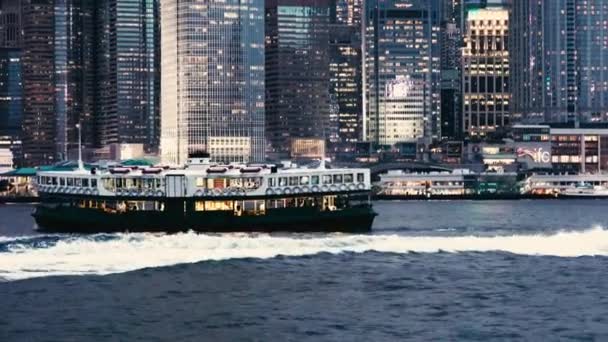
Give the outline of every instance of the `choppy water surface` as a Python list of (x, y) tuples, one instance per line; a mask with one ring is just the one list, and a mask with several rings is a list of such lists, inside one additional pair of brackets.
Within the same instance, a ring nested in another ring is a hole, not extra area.
[(380, 214), (371, 235), (325, 234), (141, 234), (43, 235), (35, 232), (29, 206), (0, 206), (0, 331), (0, 341), (45, 340), (337, 340), (552, 340), (608, 340), (608, 213), (606, 200), (574, 201), (498, 201), (378, 202), (375, 207)]

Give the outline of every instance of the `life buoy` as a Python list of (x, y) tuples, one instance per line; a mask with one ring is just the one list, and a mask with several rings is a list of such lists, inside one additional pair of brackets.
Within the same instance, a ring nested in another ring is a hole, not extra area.
[(310, 192), (310, 190), (307, 186), (303, 186), (302, 189), (302, 193), (306, 193)]
[(310, 189), (314, 192), (319, 192), (319, 187), (315, 185), (316, 186), (314, 186)]
[(339, 187), (341, 191), (345, 191), (347, 190), (347, 186), (343, 184), (341, 185), (339, 186), (341, 187)]
[(158, 197), (162, 197), (164, 195), (163, 191), (159, 190), (156, 192), (156, 196)]
[(87, 189), (85, 190), (85, 194), (90, 195), (91, 194), (91, 190)]
[(290, 194), (292, 193), (291, 189), (287, 188), (285, 189), (284, 189), (283, 193), (286, 194)]
[(338, 190), (338, 186), (336, 185), (331, 185), (330, 188), (331, 191), (336, 191)]
[(350, 191), (356, 190), (356, 185), (354, 184), (350, 184), (348, 187)]
[(365, 185), (363, 183), (359, 183), (357, 186), (357, 189), (361, 190), (365, 189)]
[(325, 192), (329, 191), (329, 187), (327, 185), (323, 185), (321, 189), (324, 193)]
[(99, 193), (98, 189), (94, 189), (92, 192), (93, 195), (98, 195)]
[(221, 190), (219, 189), (213, 189), (213, 193), (211, 193), (215, 196), (219, 196), (221, 194)]
[(267, 189), (266, 192), (267, 195), (274, 195), (274, 191), (271, 189)]
[(200, 190), (199, 190), (195, 192), (195, 196), (198, 197), (202, 197), (203, 195), (202, 191)]
[(293, 193), (295, 194), (299, 194), (301, 191), (302, 190), (298, 187), (294, 187), (293, 189)]
[(276, 195), (281, 195), (283, 193), (282, 189), (276, 189), (275, 192)]

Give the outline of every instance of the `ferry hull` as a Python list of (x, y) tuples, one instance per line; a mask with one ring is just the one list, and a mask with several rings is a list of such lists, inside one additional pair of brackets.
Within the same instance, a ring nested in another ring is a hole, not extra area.
[(347, 208), (337, 211), (326, 211), (293, 209), (281, 209), (269, 210), (265, 215), (251, 216), (236, 216), (231, 212), (178, 213), (156, 212), (131, 212), (116, 214), (110, 214), (92, 209), (68, 207), (64, 208), (47, 208), (40, 205), (33, 214), (40, 231), (74, 233), (136, 232), (178, 232), (190, 230), (200, 232), (335, 232), (358, 233), (370, 231), (376, 214), (370, 206), (364, 206)]

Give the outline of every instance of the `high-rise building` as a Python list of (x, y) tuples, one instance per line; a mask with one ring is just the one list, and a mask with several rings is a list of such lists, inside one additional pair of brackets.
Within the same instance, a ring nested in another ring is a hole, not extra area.
[(454, 139), (458, 139), (462, 134), (462, 114), (461, 68), (462, 64), (461, 51), (462, 42), (461, 9), (460, 0), (443, 0), (440, 40), (441, 53), (441, 133), (443, 138)]
[(576, 31), (577, 16), (576, 11), (576, 0), (557, 0), (553, 1), (522, 0), (513, 2), (511, 17), (511, 67), (514, 71), (511, 76), (511, 81), (513, 94), (512, 105), (513, 114), (516, 118), (533, 122), (538, 121), (561, 122), (574, 121), (577, 116), (578, 73)]
[(385, 0), (367, 2), (365, 11), (364, 64), (364, 133), (367, 140), (377, 145), (393, 145), (400, 142), (413, 142), (421, 138), (436, 139), (441, 135), (440, 104), (440, 53), (439, 37), (441, 10), (440, 1), (418, 0)]
[(288, 157), (294, 140), (315, 138), (327, 140), (336, 134), (330, 118), (332, 111), (335, 116), (339, 110), (336, 105), (330, 112), (329, 28), (330, 24), (330, 0), (270, 0), (266, 2), (266, 20), (265, 24), (266, 44), (266, 134), (269, 145), (269, 156), (274, 157)]
[(361, 38), (362, 0), (333, 0), (331, 7), (329, 43), (330, 75), (330, 127), (335, 130), (330, 133), (329, 139), (337, 151), (350, 150), (354, 143), (361, 141), (362, 113), (362, 71)]
[(608, 4), (602, 0), (558, 0), (552, 1), (522, 0), (513, 2), (512, 21), (512, 69), (519, 71), (512, 76), (513, 102), (514, 113), (529, 121), (565, 122), (608, 121), (608, 31)]
[(22, 66), (23, 94), (24, 98), (23, 127), (23, 140), (24, 162), (31, 165), (47, 164), (56, 160), (55, 135), (55, 123), (54, 50), (54, 0), (22, 0), (23, 49)]
[(97, 64), (96, 119), (99, 135), (99, 143), (103, 146), (114, 143), (144, 144), (148, 150), (155, 149), (158, 145), (160, 137), (159, 130), (160, 69), (158, 64), (160, 57), (160, 45), (158, 11), (158, 0), (97, 0)]
[(76, 125), (80, 123), (82, 130), (83, 142), (87, 145), (94, 145), (94, 129), (93, 122), (95, 74), (94, 69), (94, 11), (93, 2), (82, 0), (22, 0), (23, 47), (22, 70), (24, 107), (23, 116), (23, 141), (24, 163), (32, 165), (46, 164), (67, 159), (69, 149), (76, 148), (78, 136)]
[(21, 130), (23, 114), (22, 80), (21, 75), (22, 61), (21, 63), (22, 52), (21, 48), (22, 44), (21, 19), (21, 4), (19, 0), (2, 0), (0, 3), (0, 150), (4, 150), (5, 154), (13, 156), (12, 165), (22, 165)]
[(164, 163), (184, 164), (189, 153), (207, 151), (214, 160), (222, 162), (239, 162), (260, 161), (264, 158), (264, 0), (232, 0), (216, 1), (180, 0), (162, 0), (161, 5), (161, 153)]
[(509, 32), (509, 12), (507, 8), (500, 6), (489, 6), (484, 8), (469, 9), (466, 14), (463, 54), (463, 69), (462, 73), (463, 83), (463, 132), (471, 136), (484, 136), (500, 127), (510, 125), (509, 54), (508, 42)]

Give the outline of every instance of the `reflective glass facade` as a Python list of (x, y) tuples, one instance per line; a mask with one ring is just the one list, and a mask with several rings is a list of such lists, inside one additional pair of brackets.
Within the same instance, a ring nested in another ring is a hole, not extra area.
[(214, 161), (227, 162), (264, 161), (264, 0), (226, 0), (220, 1), (174, 0), (164, 0), (160, 2), (161, 12), (161, 150), (163, 162), (181, 164), (185, 162), (189, 152), (208, 151)]
[(22, 92), (21, 69), (21, 50), (14, 48), (0, 48), (0, 136), (11, 136), (16, 137), (20, 136), (22, 115)]
[(495, 131), (499, 127), (509, 125), (510, 121), (509, 61), (508, 28), (509, 11), (501, 7), (470, 10), (467, 14), (466, 25), (464, 36), (463, 63), (463, 88), (464, 92), (463, 107), (463, 131), (469, 135), (485, 136), (489, 132)]
[(378, 145), (393, 145), (399, 142), (417, 141), (421, 137), (435, 138), (440, 136), (440, 52), (439, 39), (441, 1), (417, 0), (381, 0), (366, 2), (364, 53), (364, 93), (365, 127), (364, 131), (366, 139)]
[[(327, 140), (336, 135), (336, 128), (330, 120), (330, 95), (329, 44), (330, 2), (325, 0), (271, 0), (266, 2), (266, 133), (269, 144), (269, 153), (273, 156), (287, 157), (290, 152), (291, 141), (300, 138), (318, 138)], [(338, 109), (333, 108), (332, 112), (337, 115)]]
[(97, 120), (99, 132), (99, 141), (102, 146), (114, 143), (140, 143), (153, 150), (159, 144), (159, 98), (160, 88), (159, 48), (160, 44), (158, 14), (158, 0), (97, 0), (97, 76), (98, 80), (97, 95)]

